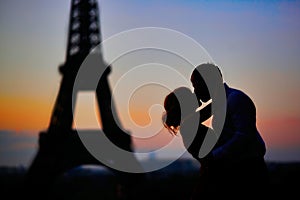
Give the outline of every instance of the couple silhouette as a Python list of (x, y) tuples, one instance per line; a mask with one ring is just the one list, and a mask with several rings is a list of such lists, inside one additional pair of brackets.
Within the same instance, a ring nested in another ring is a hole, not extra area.
[[(266, 164), (264, 158), (266, 151), (266, 146), (256, 126), (256, 109), (254, 104), (250, 97), (240, 90), (229, 87), (223, 80), (221, 71), (217, 65), (206, 63), (196, 67), (192, 73), (190, 79), (194, 89), (194, 94), (188, 87), (180, 87), (171, 92), (165, 97), (164, 104), (165, 112), (163, 116), (163, 122), (165, 127), (174, 135), (181, 134), (185, 148), (193, 157), (200, 162), (199, 178), (190, 199), (200, 199), (204, 197), (212, 198), (216, 197), (240, 198), (266, 194), (268, 187), (268, 173)], [(222, 90), (225, 104), (221, 104), (214, 111), (213, 104), (222, 98)], [(214, 70), (214, 80), (208, 84), (210, 77), (204, 72)], [(206, 149), (206, 154), (201, 153), (207, 145), (206, 142), (214, 141), (210, 149)], [(211, 121), (210, 125), (203, 123), (209, 119)], [(206, 141), (206, 137), (214, 138)], [(224, 113), (223, 122), (222, 119), (222, 111)]]

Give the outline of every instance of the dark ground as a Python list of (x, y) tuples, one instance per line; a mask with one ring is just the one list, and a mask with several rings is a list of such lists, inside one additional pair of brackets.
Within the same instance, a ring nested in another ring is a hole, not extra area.
[[(81, 167), (72, 169), (58, 178), (51, 195), (51, 199), (70, 199), (74, 200), (81, 199), (87, 200), (92, 199), (116, 199), (117, 194), (120, 190), (115, 177), (110, 171), (102, 167)], [(146, 200), (151, 199), (188, 199), (189, 196), (197, 179), (198, 165), (190, 160), (181, 160), (173, 163), (163, 169), (146, 174), (146, 180), (136, 186), (136, 195)], [(280, 162), (268, 162), (268, 167), (270, 175), (270, 197), (284, 197), (284, 199), (299, 199), (300, 179), (300, 162), (292, 162), (288, 163)], [(18, 199), (23, 196), (22, 191), (24, 187), (23, 182), (26, 172), (26, 168), (20, 167), (3, 167), (0, 167), (0, 180), (1, 196), (7, 196), (7, 199), (15, 199), (12, 197), (18, 197)]]

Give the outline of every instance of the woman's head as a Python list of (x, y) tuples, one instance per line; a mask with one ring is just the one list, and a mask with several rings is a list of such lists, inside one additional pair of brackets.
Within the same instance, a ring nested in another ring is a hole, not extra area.
[(167, 95), (165, 99), (164, 104), (165, 112), (163, 116), (163, 121), (164, 125), (172, 134), (176, 134), (178, 131), (181, 123), (184, 118), (188, 115), (194, 112), (199, 106), (195, 93), (194, 95), (189, 88), (183, 87), (179, 87), (172, 92)]

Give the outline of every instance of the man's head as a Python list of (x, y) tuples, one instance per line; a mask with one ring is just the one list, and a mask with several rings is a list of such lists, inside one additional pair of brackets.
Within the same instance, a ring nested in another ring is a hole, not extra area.
[(220, 70), (216, 65), (208, 63), (207, 63), (197, 66), (193, 71), (191, 77), (191, 81), (194, 88), (194, 93), (196, 94), (197, 98), (204, 102), (206, 102), (211, 99), (211, 97), (209, 93), (209, 90), (205, 81), (202, 75), (201, 76), (201, 71), (203, 71), (203, 69), (213, 68), (217, 68), (220, 73), (220, 74), (222, 78), (222, 74)]

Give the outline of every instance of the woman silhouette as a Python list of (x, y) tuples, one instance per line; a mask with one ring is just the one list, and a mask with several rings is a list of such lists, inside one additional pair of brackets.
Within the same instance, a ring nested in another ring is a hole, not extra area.
[(211, 115), (211, 106), (210, 104), (203, 108), (202, 110), (198, 111), (201, 103), (197, 99), (196, 95), (188, 88), (184, 87), (180, 87), (169, 93), (165, 98), (164, 104), (165, 112), (162, 118), (164, 125), (169, 131), (172, 135), (176, 135), (180, 132), (182, 137), (184, 146), (191, 155), (201, 163), (200, 172), (200, 177), (199, 182), (194, 191), (193, 198), (199, 198), (195, 196), (199, 196), (201, 192), (201, 198), (207, 193), (209, 193), (209, 187), (211, 187), (206, 178), (206, 166), (208, 162), (210, 156), (208, 155), (203, 158), (199, 158), (199, 152), (202, 144), (207, 132), (211, 128), (203, 124)]
[(210, 128), (201, 123), (205, 121), (211, 116), (210, 111), (210, 105), (201, 110), (201, 116), (199, 111), (196, 111), (200, 106), (196, 96), (189, 88), (185, 87), (179, 87), (172, 92), (166, 96), (164, 103), (165, 112), (163, 115), (163, 121), (164, 125), (169, 131), (173, 135), (177, 135), (179, 129), (182, 136), (183, 142), (189, 153), (195, 158), (202, 161), (198, 156), (201, 145), (204, 139), (206, 131)]

